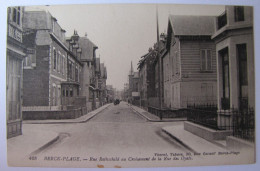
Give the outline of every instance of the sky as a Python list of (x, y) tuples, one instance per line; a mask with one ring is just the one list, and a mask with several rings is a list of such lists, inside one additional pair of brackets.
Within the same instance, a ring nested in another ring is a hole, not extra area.
[[(81, 37), (86, 35), (92, 42), (98, 46), (98, 50), (96, 52), (97, 57), (101, 57), (101, 62), (105, 63), (108, 72), (107, 85), (112, 85), (119, 90), (123, 90), (124, 83), (128, 83), (128, 75), (130, 70), (131, 62), (132, 60), (134, 69), (137, 72), (137, 65), (140, 57), (148, 52), (149, 47), (152, 47), (156, 41), (156, 4), (108, 4), (106, 5), (92, 4), (90, 5), (68, 5), (36, 6), (32, 6), (25, 8), (28, 10), (47, 10), (54, 16), (61, 27), (66, 30), (66, 36), (68, 37), (72, 35), (75, 29)], [(158, 6), (159, 33), (167, 32), (168, 18), (169, 15), (206, 15), (217, 16), (224, 12), (224, 6), (214, 5), (183, 5), (163, 4)]]

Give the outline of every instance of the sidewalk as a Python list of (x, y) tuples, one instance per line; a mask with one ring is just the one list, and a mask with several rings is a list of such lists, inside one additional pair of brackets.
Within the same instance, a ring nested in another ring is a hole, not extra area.
[(33, 126), (33, 130), (31, 125), (23, 125), (23, 131), (22, 129), (23, 134), (9, 139), (7, 140), (7, 144), (8, 158), (12, 159), (15, 158), (21, 158), (21, 156), (24, 156), (29, 157), (30, 154), (36, 150), (41, 149), (39, 148), (47, 147), (47, 145), (53, 143), (58, 140), (59, 136), (57, 132), (48, 130), (45, 129), (46, 125), (37, 125)]
[[(205, 152), (208, 150), (207, 149), (211, 151), (226, 151), (226, 149), (220, 147), (204, 139), (185, 130), (184, 131), (184, 127), (183, 123), (179, 125), (167, 126), (162, 128), (162, 130), (185, 147), (190, 150), (194, 152)], [(140, 108), (132, 105), (131, 108), (137, 113), (148, 120), (148, 121), (155, 122), (167, 122), (182, 121), (186, 121), (186, 118), (163, 118), (161, 121), (159, 117), (148, 112), (143, 109)]]
[[(80, 123), (85, 122), (92, 118), (97, 114), (107, 108), (110, 104), (107, 104), (79, 118), (74, 119), (60, 120), (31, 120), (23, 121), (23, 126), (22, 130), (23, 134), (9, 139), (7, 141), (7, 146), (8, 156), (10, 164), (12, 164), (12, 161), (19, 160), (25, 157), (27, 158), (31, 155), (34, 155), (34, 153), (37, 153), (46, 148), (57, 141), (61, 138), (65, 138), (63, 137), (69, 135), (64, 135), (67, 133), (60, 133), (47, 129), (46, 128), (46, 124), (50, 124), (73, 123)], [(33, 125), (30, 124), (35, 124)]]
[(186, 121), (186, 118), (162, 118), (162, 120), (160, 120), (160, 118), (158, 116), (154, 115), (139, 107), (133, 105), (129, 106), (137, 113), (148, 120), (148, 121), (155, 122), (167, 122), (182, 121)]
[(227, 150), (225, 149), (220, 147), (204, 139), (185, 130), (184, 131), (184, 126), (182, 123), (181, 125), (167, 126), (161, 129), (188, 149), (194, 152), (207, 152), (207, 150), (209, 151), (216, 152), (218, 151), (223, 152)]
[(103, 106), (102, 106), (99, 108), (84, 115), (78, 118), (74, 119), (68, 119), (52, 120), (25, 120), (24, 119), (23, 124), (54, 124), (71, 123), (81, 123), (86, 122), (105, 109), (112, 104), (107, 104)]

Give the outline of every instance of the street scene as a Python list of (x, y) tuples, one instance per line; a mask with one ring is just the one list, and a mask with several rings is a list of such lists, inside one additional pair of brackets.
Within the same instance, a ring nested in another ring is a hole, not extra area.
[(255, 81), (254, 60), (253, 7), (248, 6), (186, 5), (162, 5), (158, 4), (140, 5), (112, 4), (110, 5), (87, 5), (41, 6), (17, 6), (8, 8), (7, 50), (6, 113), (7, 161), (9, 166), (44, 167), (96, 167), (100, 168), (145, 167), (162, 167), (245, 164), (255, 163)]

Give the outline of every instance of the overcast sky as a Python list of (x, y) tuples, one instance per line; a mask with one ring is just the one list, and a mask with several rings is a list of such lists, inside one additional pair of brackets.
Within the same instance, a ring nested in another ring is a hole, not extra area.
[[(111, 84), (118, 89), (123, 89), (123, 85), (128, 81), (128, 74), (130, 69), (131, 61), (133, 61), (134, 70), (137, 71), (137, 64), (141, 56), (147, 53), (149, 48), (156, 42), (156, 6), (152, 4), (137, 5), (131, 4), (122, 4), (120, 5), (111, 4), (107, 5), (75, 5), (53, 6), (40, 6), (27, 8), (27, 10), (38, 9), (43, 9), (47, 10), (55, 17), (62, 28), (66, 30), (66, 36), (72, 36), (74, 29), (77, 30), (80, 36), (85, 36), (86, 32), (89, 39), (98, 46), (98, 50), (96, 52), (98, 58), (100, 54), (101, 62), (104, 62), (108, 73), (107, 84)], [(217, 16), (224, 12), (224, 6), (210, 5), (211, 6), (189, 5), (158, 5), (159, 25), (159, 33), (167, 31), (168, 17), (170, 14), (177, 15), (208, 15)]]

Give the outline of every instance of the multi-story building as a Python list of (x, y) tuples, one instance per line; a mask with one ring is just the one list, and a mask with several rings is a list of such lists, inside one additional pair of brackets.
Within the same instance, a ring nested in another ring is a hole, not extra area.
[(82, 73), (82, 64), (79, 60), (80, 51), (75, 43), (79, 37), (75, 36), (67, 43), (65, 39), (65, 30), (63, 30), (57, 22), (57, 19), (52, 16), (49, 12), (43, 11), (26, 11), (24, 14), (24, 29), (29, 33), (25, 42), (30, 48), (34, 49), (35, 53), (28, 55), (25, 60), (24, 65), (24, 92), (23, 111), (41, 110), (60, 110), (75, 106), (82, 105), (85, 100), (84, 98), (78, 98), (81, 94), (81, 89), (80, 80)]
[(78, 43), (79, 41), (79, 46), (81, 49), (81, 53), (80, 60), (83, 64), (83, 68), (82, 87), (82, 95), (86, 96), (87, 102), (87, 107), (88, 111), (95, 109), (96, 105), (95, 106), (96, 100), (95, 96), (96, 88), (97, 84), (95, 80), (95, 71), (96, 51), (98, 48), (96, 45), (85, 36), (86, 37), (80, 37)]
[(215, 44), (211, 37), (215, 30), (214, 17), (206, 16), (179, 16), (169, 15), (166, 48), (167, 52), (162, 55), (163, 89), (164, 98), (163, 102), (165, 107), (175, 109), (186, 108), (188, 104), (197, 104), (216, 103), (217, 78), (216, 67), (216, 50)]
[(22, 113), (21, 109), (22, 105), (22, 98), (23, 94), (22, 90), (23, 86), (23, 77), (22, 62), (26, 55), (25, 51), (26, 52), (31, 53), (30, 49), (26, 49), (23, 43), (23, 39), (25, 36), (22, 26), (23, 24), (24, 7), (8, 7), (7, 24), (8, 27), (7, 32), (7, 39), (6, 62), (6, 109), (7, 131), (7, 138), (9, 138), (22, 134)]
[(141, 101), (141, 106), (145, 108), (148, 107), (148, 99), (152, 97), (154, 97), (154, 81), (155, 77), (154, 76), (155, 72), (154, 70), (153, 63), (156, 57), (156, 53), (154, 49), (150, 48), (148, 53), (141, 57), (141, 59), (138, 64), (139, 76), (139, 89)]
[[(217, 86), (218, 104), (218, 108), (220, 113), (226, 112), (226, 115), (219, 114), (218, 119), (218, 127), (227, 127), (232, 126), (234, 130), (234, 135), (247, 139), (253, 139), (254, 135), (254, 120), (255, 98), (255, 82), (254, 59), (254, 49), (253, 26), (253, 8), (245, 6), (226, 6), (224, 13), (216, 18), (216, 30), (212, 37), (216, 43), (217, 74), (218, 82)], [(238, 110), (239, 115), (233, 116), (233, 110)]]
[(253, 7), (233, 6), (226, 6), (225, 11), (222, 15), (218, 16), (216, 20), (216, 32), (212, 36), (216, 43), (216, 52), (218, 75), (218, 108), (221, 110), (227, 110), (232, 108), (241, 109), (246, 109), (249, 107), (255, 107), (255, 91), (254, 68), (254, 56), (253, 21)]

